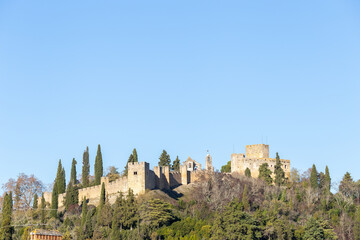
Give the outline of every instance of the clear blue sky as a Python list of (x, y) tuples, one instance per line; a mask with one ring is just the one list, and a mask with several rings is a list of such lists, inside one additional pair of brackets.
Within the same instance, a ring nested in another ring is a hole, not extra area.
[(157, 162), (162, 150), (167, 150), (173, 160), (178, 154), (182, 162), (189, 156), (203, 164), (207, 148), (213, 156), (214, 166), (218, 169), (228, 161), (232, 152), (244, 153), (246, 144), (269, 143), (272, 158), (277, 151), (282, 158), (291, 160), (291, 166), (305, 171), (315, 163), (318, 169), (324, 171), (325, 165), (329, 166), (333, 181), (339, 181), (347, 170), (356, 180), (360, 178), (360, 5), (359, 1), (312, 1), (73, 1), (0, 1), (0, 185), (21, 172), (35, 175), (47, 184), (53, 181), (59, 158), (63, 161), (68, 179), (73, 156), (78, 160), (77, 171), (81, 172), (82, 153), (89, 145), (92, 174), (97, 144), (101, 143), (105, 168), (113, 164), (122, 170), (133, 148), (137, 148), (140, 160), (150, 162), (152, 168)]

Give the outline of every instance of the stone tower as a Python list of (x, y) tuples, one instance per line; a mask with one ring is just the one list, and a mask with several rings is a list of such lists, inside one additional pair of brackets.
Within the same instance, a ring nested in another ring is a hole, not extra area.
[(207, 154), (205, 162), (205, 170), (212, 172), (214, 171), (214, 168), (212, 164), (212, 158), (210, 154)]

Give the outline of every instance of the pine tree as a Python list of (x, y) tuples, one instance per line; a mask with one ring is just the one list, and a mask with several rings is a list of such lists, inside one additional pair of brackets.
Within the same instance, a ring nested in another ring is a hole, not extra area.
[(76, 162), (75, 158), (73, 158), (72, 163), (71, 171), (71, 175), (70, 182), (72, 182), (73, 185), (76, 185), (77, 182), (76, 177), (77, 173), (76, 172), (76, 166), (77, 162)]
[(45, 199), (43, 194), (42, 193), (41, 203), (40, 208), (41, 206), (40, 220), (41, 224), (45, 224), (45, 206), (46, 208), (45, 203)]
[(138, 156), (136, 148), (134, 148), (133, 151), (132, 156), (133, 154), (133, 162), (138, 162)]
[(36, 209), (38, 208), (38, 197), (37, 193), (35, 193), (33, 201), (33, 207), (31, 208)]
[(82, 183), (83, 187), (88, 187), (89, 185), (89, 175), (90, 171), (89, 154), (89, 148), (87, 147), (83, 154), (83, 158), (82, 175)]
[(330, 193), (331, 185), (331, 180), (329, 171), (328, 166), (326, 166), (325, 171), (325, 191), (328, 193)]
[(310, 177), (310, 182), (311, 188), (316, 189), (318, 188), (318, 172), (317, 172), (315, 164), (313, 164)]
[(101, 177), (103, 176), (103, 163), (101, 150), (100, 143), (98, 146), (97, 153), (95, 161), (95, 185), (100, 185), (101, 181)]
[(275, 185), (280, 186), (284, 184), (285, 182), (285, 174), (282, 168), (282, 165), (278, 153), (276, 153), (276, 163), (274, 167), (275, 181)]
[(250, 207), (248, 198), (247, 193), (247, 186), (245, 183), (245, 185), (242, 198), (242, 202), (245, 210), (248, 211)]
[(175, 171), (180, 171), (180, 161), (178, 155), (174, 161), (173, 160), (172, 168), (171, 169)]
[(246, 178), (247, 177), (251, 177), (251, 172), (249, 168), (246, 168), (245, 173)]
[(272, 185), (273, 180), (271, 176), (272, 172), (269, 168), (268, 163), (263, 163), (259, 168), (259, 178), (263, 180), (270, 185), (271, 183)]
[(353, 228), (354, 235), (354, 239), (356, 240), (360, 240), (360, 206), (358, 206), (357, 209), (355, 216), (354, 229)]
[(87, 201), (85, 196), (82, 203), (82, 207), (81, 220), (81, 227), (83, 227), (86, 221), (87, 211)]
[(167, 153), (164, 149), (160, 157), (159, 158), (160, 162), (159, 160), (159, 166), (170, 166), (171, 161), (170, 158), (169, 154), (167, 154)]
[(55, 218), (57, 218), (58, 200), (58, 188), (56, 182), (55, 183), (53, 187), (51, 203), (50, 217)]
[(14, 232), (14, 229), (12, 225), (12, 209), (13, 205), (12, 201), (12, 193), (8, 194), (6, 193), (3, 200), (2, 217), (0, 233), (0, 239), (3, 240), (11, 240), (13, 239), (12, 236)]

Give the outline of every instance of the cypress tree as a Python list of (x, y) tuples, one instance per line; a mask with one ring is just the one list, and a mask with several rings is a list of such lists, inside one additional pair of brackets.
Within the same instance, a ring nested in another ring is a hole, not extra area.
[(2, 214), (2, 219), (1, 223), (0, 236), (1, 240), (11, 240), (13, 239), (12, 236), (14, 232), (14, 228), (11, 226), (12, 220), (12, 205), (13, 207), (12, 198), (12, 193), (8, 194), (6, 193), (4, 197), (3, 203)]
[(310, 184), (311, 188), (316, 189), (318, 188), (318, 172), (317, 172), (315, 164), (313, 164), (310, 177)]
[(271, 176), (272, 172), (269, 168), (268, 163), (263, 163), (259, 168), (259, 178), (263, 180), (270, 185), (271, 183), (272, 185), (273, 180)]
[(138, 155), (135, 147), (133, 150), (132, 156), (133, 154), (133, 162), (138, 162)]
[(72, 182), (73, 185), (76, 185), (77, 180), (76, 179), (76, 174), (77, 176), (76, 169), (76, 165), (77, 163), (74, 157), (72, 161), (71, 173), (70, 182)]
[(354, 227), (353, 232), (354, 230), (354, 239), (356, 240), (360, 240), (360, 206), (358, 206), (357, 209), (355, 216), (355, 220)]
[(42, 193), (41, 203), (41, 207), (40, 205), (41, 209), (40, 218), (41, 224), (45, 224), (45, 199), (43, 194)]
[(280, 186), (284, 184), (285, 182), (285, 174), (282, 168), (282, 165), (278, 153), (276, 153), (276, 163), (274, 167), (275, 181), (274, 181), (277, 186)]
[(246, 168), (245, 173), (246, 178), (247, 177), (251, 177), (251, 172), (249, 168)]
[(33, 201), (33, 207), (31, 208), (36, 209), (38, 208), (38, 197), (37, 193), (35, 193)]
[(101, 177), (103, 176), (103, 163), (101, 150), (100, 143), (98, 146), (97, 153), (95, 161), (95, 185), (100, 185), (101, 181)]
[(66, 210), (68, 210), (70, 206), (78, 203), (78, 190), (76, 186), (74, 186), (72, 181), (71, 180), (67, 188), (65, 199), (65, 206)]
[(87, 146), (86, 149), (83, 154), (83, 158), (82, 175), (82, 183), (83, 187), (88, 187), (89, 185), (89, 175), (90, 171), (89, 154), (89, 149)]
[(50, 217), (55, 218), (57, 217), (58, 201), (58, 188), (56, 182), (55, 183), (53, 187), (51, 203)]
[(64, 170), (63, 166), (62, 168), (61, 160), (60, 158), (58, 166), (57, 173), (54, 185), (55, 186), (57, 187), (57, 194), (61, 194), (65, 192), (66, 188), (65, 170)]
[(86, 221), (87, 211), (87, 201), (85, 196), (82, 203), (82, 207), (81, 220), (81, 227), (83, 227)]
[(99, 203), (99, 207), (100, 211), (101, 209), (104, 205), (106, 200), (105, 188), (105, 184), (103, 183), (102, 182), (101, 191)]
[(172, 168), (171, 169), (175, 171), (180, 171), (180, 161), (178, 155), (174, 161), (173, 160)]
[(250, 207), (248, 198), (247, 193), (247, 186), (245, 183), (245, 185), (242, 198), (242, 202), (245, 210), (248, 211)]
[(164, 149), (160, 157), (159, 158), (160, 162), (159, 160), (159, 166), (170, 166), (171, 161), (170, 158), (169, 154), (167, 154), (167, 153)]
[(328, 194), (330, 192), (331, 186), (331, 180), (329, 171), (328, 166), (326, 166), (325, 171), (325, 190)]

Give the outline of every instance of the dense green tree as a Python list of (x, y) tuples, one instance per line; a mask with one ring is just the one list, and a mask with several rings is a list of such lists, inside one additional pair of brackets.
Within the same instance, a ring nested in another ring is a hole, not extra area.
[(341, 181), (339, 187), (339, 191), (345, 195), (345, 196), (349, 197), (353, 195), (354, 185), (354, 183), (353, 178), (352, 178), (350, 173), (348, 172), (346, 172)]
[(98, 206), (100, 210), (101, 210), (101, 209), (104, 205), (106, 201), (106, 197), (105, 184), (103, 183), (102, 182), (101, 191), (99, 202), (99, 206)]
[(251, 177), (251, 170), (248, 168), (246, 168), (245, 173), (246, 178), (247, 177)]
[(77, 177), (76, 166), (77, 163), (74, 157), (72, 161), (71, 173), (70, 182), (72, 182), (73, 185), (76, 185), (77, 183), (76, 175)]
[(103, 163), (101, 149), (100, 144), (99, 144), (97, 149), (97, 153), (95, 161), (95, 168), (94, 166), (95, 172), (95, 185), (100, 185), (101, 183), (101, 178), (103, 175)]
[(53, 188), (51, 202), (51, 204), (50, 217), (55, 218), (57, 218), (58, 202), (58, 190), (56, 182), (55, 181)]
[(56, 186), (57, 190), (57, 194), (60, 194), (65, 193), (66, 188), (66, 184), (65, 171), (63, 167), (60, 158), (58, 165), (57, 173), (54, 185)]
[(138, 157), (137, 153), (136, 148), (134, 148), (132, 154), (130, 154), (129, 158), (126, 165), (125, 166), (125, 167), (123, 175), (126, 176), (127, 176), (128, 172), (128, 164), (131, 163), (138, 162)]
[(329, 171), (328, 166), (326, 166), (325, 171), (325, 186), (324, 188), (327, 193), (330, 193), (331, 185), (331, 180)]
[(89, 148), (87, 147), (83, 154), (83, 158), (82, 175), (82, 183), (83, 187), (88, 187), (89, 185), (89, 177), (90, 171), (89, 154)]
[(46, 218), (45, 207), (46, 207), (45, 202), (44, 194), (42, 194), (41, 202), (40, 206), (41, 210), (40, 215), (40, 222), (41, 224), (45, 224), (45, 219), (46, 221), (45, 216)]
[(311, 188), (316, 189), (318, 188), (318, 172), (317, 172), (315, 164), (313, 164), (310, 177), (310, 184)]
[(305, 226), (303, 239), (309, 240), (328, 239), (337, 239), (337, 237), (334, 231), (331, 227), (326, 221), (322, 220), (318, 220), (313, 217), (311, 217), (307, 222)]
[(136, 148), (134, 148), (133, 151), (132, 156), (133, 154), (133, 162), (138, 162), (138, 156)]
[(69, 210), (69, 207), (73, 205), (78, 204), (79, 201), (78, 196), (78, 187), (73, 185), (73, 181), (69, 181), (71, 182), (69, 183), (66, 191), (65, 202), (65, 209), (68, 210)]
[(152, 199), (142, 203), (140, 207), (140, 216), (142, 220), (143, 223), (151, 228), (155, 228), (170, 224), (177, 219), (173, 212), (173, 208), (172, 205), (159, 199)]
[(273, 180), (271, 176), (272, 172), (269, 168), (269, 165), (267, 163), (263, 163), (259, 168), (259, 178), (266, 182), (266, 183), (271, 184), (272, 184)]
[(1, 227), (0, 232), (0, 239), (3, 240), (12, 240), (13, 238), (14, 228), (12, 225), (12, 209), (13, 205), (12, 201), (13, 201), (12, 197), (12, 193), (6, 193), (3, 200), (2, 215)]
[(173, 162), (171, 169), (175, 171), (180, 171), (180, 160), (178, 156), (177, 156), (175, 160)]
[(354, 235), (354, 239), (356, 240), (360, 240), (360, 204), (357, 208), (357, 210), (355, 214), (354, 229), (353, 228)]
[(260, 223), (255, 220), (251, 215), (243, 211), (244, 207), (242, 203), (235, 197), (226, 207), (224, 212), (221, 213), (221, 218), (216, 220), (216, 224), (217, 226), (213, 225), (212, 230), (215, 236), (211, 239), (224, 239), (222, 236), (225, 236), (225, 239), (257, 239), (262, 239), (262, 235), (261, 230)]
[(38, 208), (38, 194), (36, 193), (34, 194), (33, 203), (33, 207), (31, 208), (36, 209)]
[(160, 157), (159, 158), (160, 162), (159, 160), (159, 166), (170, 166), (171, 162), (169, 154), (164, 150), (163, 151)]
[(227, 173), (231, 172), (231, 161), (228, 161), (227, 164), (222, 166), (220, 171), (223, 173)]
[(82, 203), (81, 221), (81, 227), (83, 227), (86, 221), (87, 211), (88, 213), (87, 206), (87, 201), (86, 197), (84, 197)]
[(274, 171), (275, 177), (274, 181), (275, 185), (280, 186), (284, 184), (285, 182), (285, 173), (283, 169), (282, 168), (282, 164), (279, 156), (277, 152), (276, 154), (276, 163), (274, 167)]

